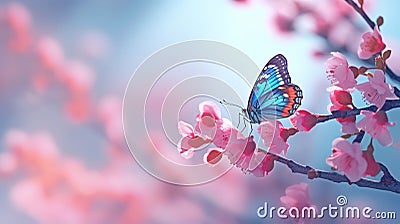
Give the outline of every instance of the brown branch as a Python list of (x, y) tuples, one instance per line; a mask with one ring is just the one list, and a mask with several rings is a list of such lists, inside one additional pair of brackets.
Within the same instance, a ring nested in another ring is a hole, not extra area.
[(388, 191), (396, 193), (400, 193), (400, 182), (393, 177), (388, 170), (383, 164), (379, 163), (383, 175), (380, 181), (371, 180), (371, 179), (362, 178), (356, 182), (352, 183), (349, 180), (346, 176), (339, 173), (313, 169), (312, 167), (308, 166), (302, 165), (292, 160), (287, 159), (275, 154), (267, 153), (271, 155), (276, 156), (276, 161), (285, 165), (294, 173), (298, 173), (307, 175), (309, 179), (321, 178), (327, 180), (338, 183), (343, 183), (354, 184), (360, 187), (363, 187)]

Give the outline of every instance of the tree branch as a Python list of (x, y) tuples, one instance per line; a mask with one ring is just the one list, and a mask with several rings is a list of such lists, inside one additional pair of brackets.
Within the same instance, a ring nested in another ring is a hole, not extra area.
[[(358, 108), (350, 110), (342, 110), (332, 111), (332, 113), (327, 115), (318, 115), (317, 123), (322, 123), (333, 119), (340, 118), (345, 118), (351, 116), (355, 116), (359, 115), (362, 111), (370, 111), (375, 112), (379, 109), (374, 105), (373, 105), (366, 107), (358, 109)], [(386, 100), (386, 101), (382, 108), (380, 109), (383, 111), (388, 111), (395, 108), (399, 108), (400, 106), (400, 100)], [(398, 93), (400, 96), (400, 92), (396, 87), (395, 89), (395, 93)]]
[(309, 179), (321, 178), (327, 180), (338, 183), (343, 183), (354, 184), (360, 187), (363, 187), (388, 191), (396, 193), (400, 193), (400, 182), (391, 175), (388, 170), (383, 164), (379, 163), (382, 171), (383, 175), (380, 181), (371, 180), (371, 179), (362, 178), (356, 182), (352, 183), (349, 180), (346, 176), (335, 172), (324, 171), (320, 170), (316, 170), (309, 166), (302, 165), (292, 160), (287, 159), (280, 156), (272, 153), (267, 153), (271, 155), (276, 156), (276, 161), (285, 165), (294, 173), (298, 173), (307, 175)]

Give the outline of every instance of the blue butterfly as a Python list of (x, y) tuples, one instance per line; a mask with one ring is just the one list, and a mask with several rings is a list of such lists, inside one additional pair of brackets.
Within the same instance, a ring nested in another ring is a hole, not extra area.
[(287, 60), (283, 55), (279, 54), (269, 60), (259, 75), (250, 94), (248, 102), (247, 109), (242, 109), (243, 113), (250, 123), (260, 123), (269, 119), (277, 119), (289, 117), (298, 109), (301, 104), (301, 101), (303, 97), (302, 91), (299, 86), (292, 84), (287, 68)]

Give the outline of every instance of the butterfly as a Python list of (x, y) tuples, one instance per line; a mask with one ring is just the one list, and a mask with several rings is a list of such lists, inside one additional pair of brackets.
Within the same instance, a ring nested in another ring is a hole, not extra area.
[(289, 117), (298, 109), (301, 104), (301, 101), (303, 97), (302, 91), (299, 86), (291, 83), (291, 79), (288, 72), (288, 67), (286, 58), (283, 55), (279, 54), (269, 60), (260, 73), (253, 87), (248, 100), (248, 104), (246, 109), (241, 110), (250, 123), (260, 123), (269, 119), (277, 119)]

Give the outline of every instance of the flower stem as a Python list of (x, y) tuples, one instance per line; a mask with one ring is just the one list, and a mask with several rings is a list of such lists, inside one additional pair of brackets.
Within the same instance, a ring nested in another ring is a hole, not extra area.
[(357, 143), (355, 142), (360, 143), (361, 143), (362, 140), (365, 134), (365, 131), (361, 130), (357, 135), (355, 139), (354, 138), (353, 143)]

